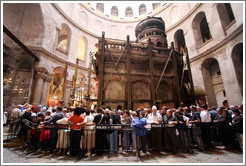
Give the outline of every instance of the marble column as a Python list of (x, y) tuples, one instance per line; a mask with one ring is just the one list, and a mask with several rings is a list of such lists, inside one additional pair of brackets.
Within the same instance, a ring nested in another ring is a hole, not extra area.
[(67, 80), (66, 83), (64, 93), (64, 99), (63, 97), (64, 103), (64, 107), (68, 107), (69, 105), (70, 94), (71, 94), (72, 81)]
[(46, 74), (42, 72), (37, 72), (35, 75), (35, 82), (33, 90), (32, 94), (33, 92), (32, 103), (33, 105), (37, 105), (41, 104), (42, 93), (43, 89), (44, 79), (46, 78)]
[(41, 103), (43, 105), (47, 105), (48, 104), (48, 100), (50, 88), (50, 83), (52, 79), (52, 77), (47, 75), (44, 81), (43, 90), (42, 94)]

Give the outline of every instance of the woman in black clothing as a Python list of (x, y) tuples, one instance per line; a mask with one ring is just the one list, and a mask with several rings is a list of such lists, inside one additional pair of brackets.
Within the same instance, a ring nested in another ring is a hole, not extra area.
[[(107, 131), (104, 129), (96, 129), (96, 145), (95, 150), (98, 151), (104, 151), (109, 149), (107, 148), (109, 148), (107, 139), (106, 134)], [(102, 108), (101, 108), (97, 109), (97, 111), (98, 115), (95, 116), (93, 121), (96, 125), (97, 126), (101, 125), (102, 124), (109, 124), (109, 116), (105, 116), (103, 113), (103, 112)]]
[[(22, 138), (22, 139), (25, 143), (27, 140), (27, 135), (28, 129), (30, 129), (29, 127), (25, 125), (23, 121), (21, 121), (21, 126), (20, 130), (18, 134), (18, 137)], [(26, 120), (28, 121), (26, 122), (31, 121), (32, 121), (31, 112), (31, 107), (27, 107), (25, 112), (21, 118), (25, 121)]]

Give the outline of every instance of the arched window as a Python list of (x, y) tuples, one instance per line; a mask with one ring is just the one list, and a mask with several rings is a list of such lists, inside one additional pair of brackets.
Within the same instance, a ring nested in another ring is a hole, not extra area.
[(127, 7), (125, 11), (125, 17), (133, 17), (133, 11), (131, 7)]
[(206, 17), (204, 12), (199, 12), (194, 18), (192, 22), (192, 27), (195, 39), (196, 45), (198, 46), (212, 38), (207, 21)]
[(102, 3), (97, 3), (96, 8), (96, 10), (101, 12), (104, 13), (104, 4)]
[(210, 69), (209, 67), (210, 76), (213, 78), (217, 76), (220, 76), (221, 74), (221, 73), (218, 62), (216, 61), (214, 61), (210, 63)]
[(58, 31), (58, 40), (57, 49), (62, 52), (66, 54), (68, 54), (70, 45), (71, 35), (71, 31), (69, 27), (65, 24), (62, 24), (62, 26), (61, 30)]
[(204, 16), (201, 21), (200, 24), (201, 35), (203, 43), (204, 43), (208, 40), (211, 39), (211, 36), (207, 21), (206, 17)]
[(146, 6), (143, 4), (142, 3), (139, 7), (139, 15), (147, 14), (146, 13)]
[(114, 5), (111, 9), (111, 16), (119, 17), (118, 16), (118, 8), (115, 6)]
[(175, 48), (176, 48), (180, 51), (182, 52), (182, 50), (183, 52), (186, 46), (184, 37), (183, 30), (182, 31), (181, 29), (177, 31), (174, 36)]
[(86, 48), (86, 44), (87, 42), (86, 38), (85, 38), (82, 36), (81, 35), (79, 39), (78, 52), (78, 59), (85, 61)]
[(223, 29), (224, 28), (230, 24), (234, 19), (235, 21), (235, 19), (230, 3), (219, 3), (218, 5), (217, 3), (217, 8), (219, 15), (222, 25)]
[(153, 10), (161, 6), (161, 3), (152, 3)]

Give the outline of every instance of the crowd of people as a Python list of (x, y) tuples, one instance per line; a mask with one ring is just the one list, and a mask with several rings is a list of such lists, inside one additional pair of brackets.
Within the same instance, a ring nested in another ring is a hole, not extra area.
[[(39, 105), (36, 107), (28, 103), (23, 105), (19, 105), (11, 111), (10, 118), (10, 124), (9, 129), (10, 133), (18, 132), (17, 136), (21, 138), (24, 142), (28, 144), (32, 150), (36, 150), (49, 151), (49, 153), (57, 153), (57, 155), (67, 154), (74, 156), (78, 155), (85, 148), (87, 157), (94, 152), (107, 151), (111, 154), (119, 153), (119, 147), (122, 147), (122, 153), (126, 154), (137, 151), (137, 149), (141, 149), (141, 155), (146, 155), (147, 151), (164, 149), (176, 153), (178, 148), (192, 152), (195, 145), (202, 150), (205, 149), (213, 149), (216, 142), (220, 142), (224, 145), (226, 149), (239, 148), (243, 148), (243, 106), (230, 106), (229, 108), (221, 107), (217, 108), (213, 107), (209, 108), (205, 105), (197, 106), (193, 105), (189, 107), (180, 107), (171, 109), (165, 106), (158, 110), (156, 106), (149, 108), (140, 108), (134, 111), (130, 110), (118, 110), (103, 106), (95, 110), (88, 110), (84, 107), (50, 107)], [(98, 130), (95, 126), (106, 125), (122, 125), (120, 129), (110, 130)], [(34, 126), (32, 128), (19, 119), (30, 121)], [(48, 125), (53, 125), (53, 127), (47, 128)], [(17, 125), (20, 124), (19, 130)]]

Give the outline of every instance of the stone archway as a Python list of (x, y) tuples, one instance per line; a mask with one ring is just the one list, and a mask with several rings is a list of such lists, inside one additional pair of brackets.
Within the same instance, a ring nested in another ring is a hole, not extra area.
[(226, 93), (223, 82), (220, 70), (220, 67), (217, 60), (214, 58), (209, 58), (205, 60), (202, 65), (202, 69), (203, 80), (207, 96), (208, 104), (210, 106), (217, 106), (222, 104), (223, 100), (227, 100)]
[(238, 44), (234, 46), (231, 54), (232, 60), (234, 67), (237, 79), (240, 89), (241, 94), (243, 97), (243, 43), (238, 43)]

